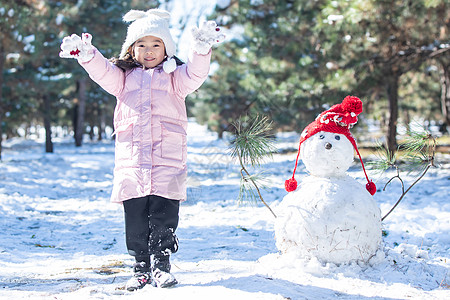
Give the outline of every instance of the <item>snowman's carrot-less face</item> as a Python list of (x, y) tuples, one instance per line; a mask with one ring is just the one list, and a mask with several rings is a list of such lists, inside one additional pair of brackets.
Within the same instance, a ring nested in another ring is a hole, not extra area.
[(317, 133), (313, 136), (307, 139), (302, 143), (301, 148), (300, 156), (307, 169), (312, 175), (324, 177), (341, 177), (346, 175), (346, 172), (353, 162), (354, 152), (353, 146), (346, 136), (342, 134), (333, 133), (321, 131)]

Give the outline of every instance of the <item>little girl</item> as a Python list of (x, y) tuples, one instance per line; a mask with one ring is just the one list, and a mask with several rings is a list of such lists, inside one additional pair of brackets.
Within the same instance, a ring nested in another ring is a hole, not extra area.
[(64, 58), (75, 58), (95, 82), (118, 99), (114, 113), (115, 157), (114, 180), (111, 201), (123, 204), (125, 220), (126, 243), (129, 254), (135, 257), (134, 274), (125, 287), (131, 291), (141, 288), (150, 283), (158, 287), (168, 287), (178, 283), (170, 272), (171, 266), (169, 260), (170, 255), (178, 250), (178, 240), (175, 234), (178, 224), (179, 203), (186, 199), (186, 186), (187, 169), (186, 165), (187, 147), (186, 140), (187, 118), (185, 103), (185, 97), (200, 87), (207, 78), (210, 66), (211, 46), (223, 40), (224, 36), (213, 20), (205, 23), (199, 28), (193, 28), (193, 41), (187, 65), (175, 57), (176, 47), (169, 30), (169, 12), (157, 9), (145, 11), (130, 10), (123, 18), (125, 22), (131, 22), (119, 58), (109, 61), (91, 44), (92, 36), (84, 32), (81, 38), (74, 34), (62, 40), (60, 56)]

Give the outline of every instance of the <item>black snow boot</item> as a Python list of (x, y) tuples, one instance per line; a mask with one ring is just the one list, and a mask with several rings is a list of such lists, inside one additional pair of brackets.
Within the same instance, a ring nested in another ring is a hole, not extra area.
[(168, 254), (167, 256), (158, 257), (152, 256), (152, 285), (161, 288), (165, 288), (173, 286), (179, 282), (175, 278), (170, 272), (171, 267)]
[(153, 271), (152, 276), (153, 277), (152, 284), (156, 287), (163, 288), (167, 288), (176, 285), (178, 282), (172, 274), (168, 272), (162, 271), (159, 269), (157, 269)]
[(126, 289), (129, 291), (135, 291), (135, 290), (143, 288), (145, 285), (151, 283), (151, 277), (149, 273), (135, 273), (132, 278), (129, 279), (126, 285)]

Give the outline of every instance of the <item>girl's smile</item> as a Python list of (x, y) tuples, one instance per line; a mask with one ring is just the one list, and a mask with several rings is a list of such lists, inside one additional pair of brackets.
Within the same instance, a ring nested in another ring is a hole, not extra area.
[(134, 54), (135, 59), (146, 68), (153, 68), (159, 65), (166, 57), (165, 52), (165, 47), (163, 41), (159, 38), (152, 36), (146, 36), (136, 41), (133, 48)]

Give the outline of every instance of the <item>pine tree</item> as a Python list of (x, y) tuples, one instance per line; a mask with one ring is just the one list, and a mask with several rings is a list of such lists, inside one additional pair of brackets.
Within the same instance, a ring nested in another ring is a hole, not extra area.
[(279, 129), (296, 129), (305, 127), (322, 109), (322, 103), (335, 101), (335, 97), (339, 97), (339, 91), (334, 90), (333, 95), (321, 92), (325, 86), (323, 72), (326, 68), (320, 68), (320, 53), (316, 51), (316, 40), (313, 30), (323, 1), (308, 1), (304, 0), (288, 1), (247, 1), (232, 2), (227, 8), (217, 10), (217, 15), (211, 17), (216, 19), (220, 25), (228, 28), (233, 32), (239, 32), (233, 40), (222, 45), (215, 50), (213, 57), (220, 67), (193, 100), (194, 104), (193, 113), (197, 116), (204, 112), (212, 123), (214, 129), (219, 131), (233, 128), (228, 126), (242, 114), (261, 114), (269, 117)]
[[(403, 75), (423, 71), (422, 65), (447, 57), (450, 50), (448, 36), (448, 3), (442, 0), (432, 1), (334, 1), (327, 0), (315, 1), (298, 0), (286, 1), (259, 1), (241, 0), (232, 2), (226, 7), (217, 7), (215, 17), (222, 26), (229, 28), (235, 38), (214, 51), (214, 56), (220, 67), (195, 98), (192, 112), (211, 122), (211, 127), (219, 132), (227, 128), (243, 112), (263, 114), (269, 116), (280, 130), (304, 128), (323, 109), (322, 104), (331, 104), (349, 94), (356, 94), (365, 102), (365, 115), (374, 112), (382, 118), (388, 115), (386, 133), (391, 151), (396, 149), (397, 125), (400, 116), (401, 92), (405, 87), (402, 83)], [(425, 103), (435, 94), (432, 89), (424, 99), (415, 98)], [(415, 85), (414, 92), (425, 92), (421, 86)]]
[(5, 114), (9, 112), (14, 103), (9, 93), (10, 90), (17, 82), (10, 80), (8, 85), (5, 84), (5, 80), (9, 80), (13, 75), (11, 76), (16, 70), (15, 66), (21, 64), (26, 56), (30, 49), (25, 47), (27, 41), (23, 39), (30, 35), (34, 26), (32, 15), (33, 11), (32, 1), (24, 1), (9, 0), (1, 2), (0, 11), (0, 159), (1, 161), (3, 132), (7, 127), (5, 120)]
[[(403, 1), (373, 1), (331, 2), (323, 12), (333, 12), (342, 17), (327, 28), (328, 34), (339, 34), (342, 38), (339, 43), (331, 45), (323, 50), (330, 53), (329, 59), (335, 62), (338, 70), (347, 70), (356, 80), (355, 90), (362, 96), (371, 96), (376, 100), (382, 100), (387, 99), (389, 112), (388, 127), (386, 135), (388, 148), (391, 152), (397, 149), (397, 125), (400, 113), (399, 109), (401, 85), (401, 77), (411, 72), (418, 72), (423, 64), (439, 57), (448, 56), (450, 52), (448, 29), (448, 20), (449, 4), (445, 1), (408, 1), (405, 6)], [(416, 87), (416, 91), (420, 91), (420, 87)], [(441, 33), (447, 31), (447, 36)]]

